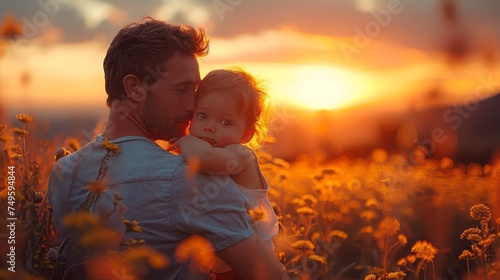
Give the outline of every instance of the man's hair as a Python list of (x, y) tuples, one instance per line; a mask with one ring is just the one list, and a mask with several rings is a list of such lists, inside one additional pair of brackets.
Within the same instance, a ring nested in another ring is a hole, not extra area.
[(139, 79), (143, 81), (148, 78), (157, 79), (162, 65), (177, 52), (194, 55), (200, 57), (208, 54), (209, 46), (209, 40), (202, 28), (196, 29), (187, 25), (175, 25), (159, 20), (147, 17), (140, 21), (131, 23), (123, 27), (117, 34), (111, 43), (106, 54), (103, 64), (105, 77), (105, 89), (108, 95), (107, 102), (109, 108), (113, 100), (122, 100), (126, 96), (123, 84), (123, 78), (129, 74), (133, 74)]
[(238, 67), (232, 67), (227, 69), (219, 69), (209, 72), (202, 80), (198, 86), (195, 102), (196, 106), (200, 98), (209, 93), (215, 93), (228, 94), (236, 103), (238, 111), (245, 114), (246, 118), (246, 126), (255, 129), (255, 133), (251, 141), (246, 145), (251, 148), (258, 149), (267, 136), (269, 117), (269, 98), (267, 93), (259, 81), (251, 75)]

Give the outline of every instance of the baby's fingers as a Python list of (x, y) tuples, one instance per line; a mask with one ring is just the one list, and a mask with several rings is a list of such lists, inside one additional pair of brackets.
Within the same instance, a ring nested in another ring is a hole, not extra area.
[(168, 143), (172, 145), (173, 144), (179, 139), (179, 137), (175, 137), (170, 139), (169, 138)]

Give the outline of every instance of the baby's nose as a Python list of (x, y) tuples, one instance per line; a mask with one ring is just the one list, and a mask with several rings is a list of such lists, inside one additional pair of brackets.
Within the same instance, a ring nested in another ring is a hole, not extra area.
[(204, 130), (210, 132), (214, 132), (215, 130), (215, 129), (213, 125), (209, 123), (210, 124), (205, 125), (205, 126)]

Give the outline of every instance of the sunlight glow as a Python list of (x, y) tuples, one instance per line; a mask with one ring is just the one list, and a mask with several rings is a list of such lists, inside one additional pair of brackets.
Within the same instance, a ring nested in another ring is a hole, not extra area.
[(352, 105), (359, 101), (358, 99), (364, 94), (363, 89), (355, 75), (345, 70), (333, 67), (323, 66), (300, 66), (296, 72), (296, 77), (292, 82), (290, 86), (289, 97), (291, 102), (301, 107), (308, 109), (331, 109), (343, 107), (347, 105)]
[(376, 0), (356, 0), (355, 3), (356, 6), (358, 10), (365, 12), (372, 12), (377, 10), (378, 6), (378, 1)]

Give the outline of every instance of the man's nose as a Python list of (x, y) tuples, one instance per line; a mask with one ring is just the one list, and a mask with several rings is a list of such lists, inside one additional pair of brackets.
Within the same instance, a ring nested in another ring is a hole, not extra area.
[(186, 111), (193, 112), (195, 111), (195, 93), (193, 90), (193, 92), (187, 95), (184, 103), (184, 107)]

